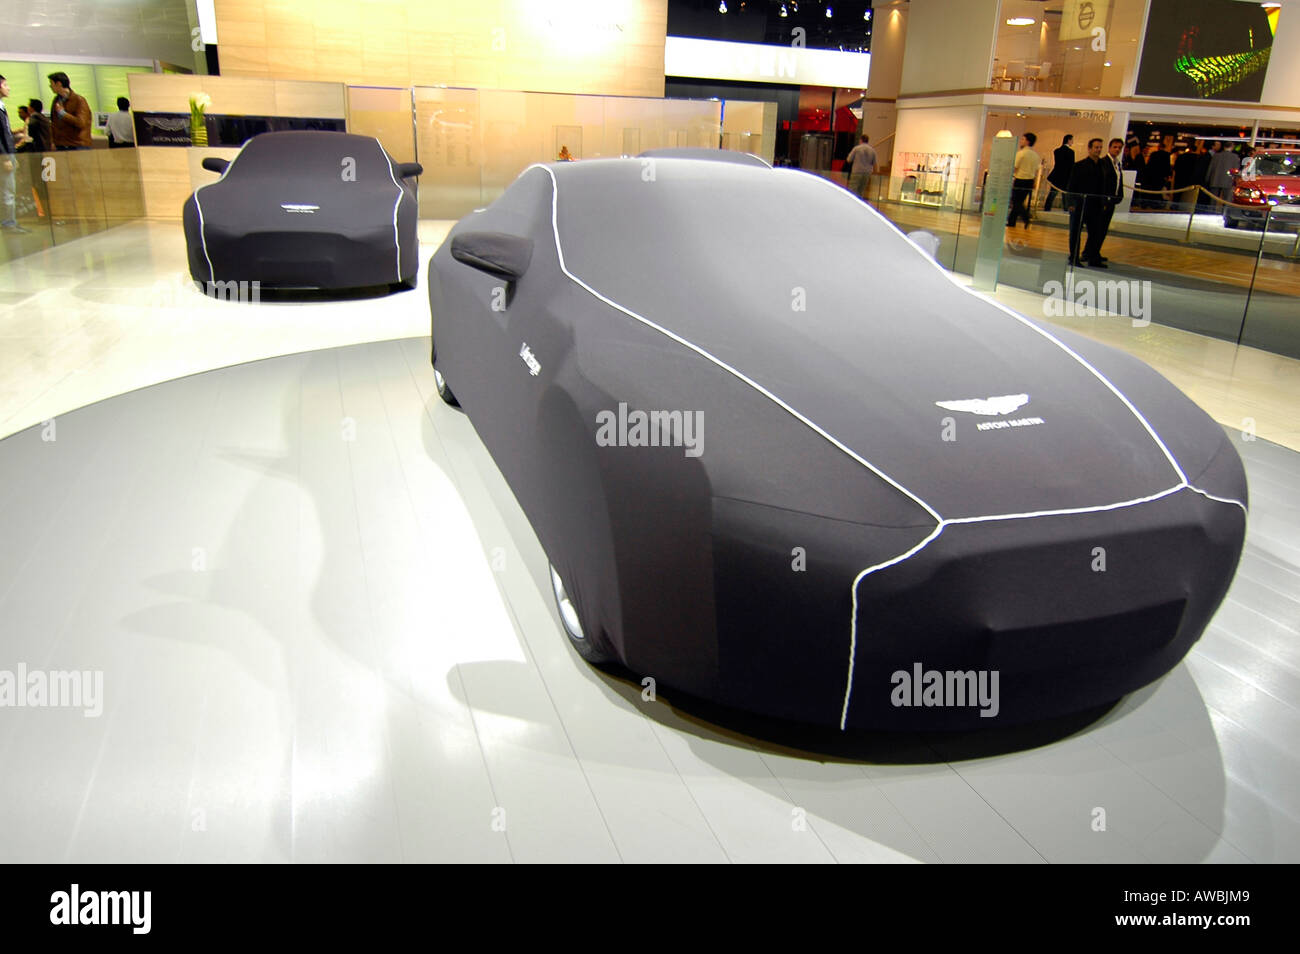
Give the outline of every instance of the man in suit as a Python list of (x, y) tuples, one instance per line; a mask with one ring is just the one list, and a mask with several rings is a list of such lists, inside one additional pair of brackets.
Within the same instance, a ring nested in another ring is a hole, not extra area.
[[(1067, 189), (1071, 172), (1075, 162), (1075, 156), (1072, 146), (1073, 136), (1067, 134), (1063, 139), (1062, 145), (1053, 151), (1053, 169), (1047, 178), (1050, 185), (1055, 188), (1050, 189), (1044, 207), (1044, 211), (1050, 211), (1057, 193)], [(1063, 204), (1068, 206), (1068, 199), (1064, 199)]]
[(48, 75), (50, 89), (56, 95), (51, 107), (51, 120), (53, 131), (53, 144), (56, 150), (86, 149), (91, 147), (91, 132), (93, 119), (87, 100), (71, 89), (68, 75), (63, 72), (55, 72)]
[[(1104, 233), (1106, 210), (1115, 188), (1111, 180), (1115, 172), (1109, 160), (1102, 158), (1102, 139), (1095, 138), (1088, 141), (1088, 155), (1075, 163), (1067, 189), (1070, 194), (1069, 260), (1072, 266), (1108, 267), (1100, 260), (1100, 248)], [(1081, 232), (1085, 226), (1088, 232), (1088, 238), (1081, 255), (1079, 248)]]
[(1195, 177), (1196, 155), (1189, 147), (1177, 147), (1173, 164), (1173, 199), (1179, 211), (1190, 211), (1196, 199), (1195, 188)]
[(1102, 162), (1109, 164), (1111, 168), (1105, 171), (1106, 183), (1110, 200), (1104, 207), (1101, 225), (1101, 236), (1096, 245), (1098, 267), (1106, 267), (1107, 257), (1100, 255), (1100, 248), (1108, 232), (1116, 206), (1122, 202), (1123, 194), (1122, 154), (1124, 150), (1124, 140), (1114, 137), (1108, 144), (1108, 151)]
[[(1193, 171), (1193, 183), (1203, 187), (1208, 187), (1209, 172), (1212, 155), (1208, 148), (1207, 141), (1199, 138), (1196, 143), (1195, 165)], [(1210, 208), (1210, 203), (1206, 196), (1204, 191), (1198, 190), (1196, 194), (1196, 206), (1198, 211), (1203, 211)]]
[(1231, 174), (1240, 168), (1240, 158), (1237, 153), (1227, 148), (1223, 142), (1215, 141), (1208, 173), (1210, 191), (1226, 202), (1230, 202), (1234, 185), (1234, 180)]
[(15, 199), (16, 183), (15, 175), (17, 162), (15, 140), (10, 126), (9, 117), (4, 99), (10, 94), (9, 84), (4, 76), (0, 76), (0, 228), (7, 232), (24, 232), (29, 231), (18, 225), (16, 218), (16, 203)]

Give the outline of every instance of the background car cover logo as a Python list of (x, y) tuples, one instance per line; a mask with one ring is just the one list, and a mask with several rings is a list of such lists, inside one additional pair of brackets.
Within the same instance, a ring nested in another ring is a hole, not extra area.
[(988, 416), (1005, 415), (1017, 410), (1029, 402), (1029, 395), (1022, 393), (1018, 394), (978, 398), (935, 402), (937, 406), (947, 410), (964, 412)]

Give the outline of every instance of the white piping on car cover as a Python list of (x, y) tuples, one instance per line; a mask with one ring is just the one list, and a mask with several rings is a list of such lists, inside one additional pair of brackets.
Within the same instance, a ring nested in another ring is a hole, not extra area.
[[(1154, 501), (1186, 489), (1220, 503), (1239, 506), (1244, 516), (1249, 512), (1243, 501), (1216, 496), (1192, 485), (1181, 467), (1152, 426), (1128, 398), (1101, 372), (1063, 342), (1028, 319), (964, 286), (913, 242), (907, 246), (965, 293), (995, 307), (1048, 339), (1082, 365), (1115, 395), (1139, 421), (1173, 468), (1179, 479), (1175, 485), (1150, 495), (1104, 505), (1017, 513), (945, 518), (926, 502), (760, 384), (700, 346), (663, 327), (606, 296), (569, 271), (565, 262), (558, 229), (558, 183), (554, 171), (544, 164), (535, 164), (525, 169), (520, 177), (535, 168), (546, 172), (552, 183), (552, 208), (551, 223), (560, 269), (569, 279), (599, 300), (694, 351), (756, 390), (923, 508), (937, 522), (927, 536), (907, 550), (888, 560), (863, 569), (854, 579), (852, 586), (852, 613), (850, 627), (850, 647), (845, 692), (840, 721), (841, 731), (846, 728), (853, 686), (857, 639), (858, 588), (861, 581), (871, 574), (900, 564), (923, 550), (950, 525), (1102, 512), (1135, 506)], [(819, 181), (878, 217), (891, 228), (896, 228), (876, 210), (833, 183), (814, 175), (812, 179)], [(810, 175), (802, 172), (773, 169), (775, 174)]]
[(217, 180), (199, 187), (193, 193), (200, 224), (200, 239), (205, 259), (209, 267), (209, 282), (216, 282), (214, 270), (206, 245), (205, 222), (199, 197), (199, 193), (205, 189), (221, 182), (229, 173), (235, 162), (239, 159), (252, 137), (241, 145), (238, 154), (230, 160), (226, 168)]
[(393, 210), (393, 227), (397, 258), (396, 265), (397, 281), (402, 282), (401, 267), (401, 255), (400, 236), (398, 226), (398, 212), (401, 200), (405, 193), (403, 187), (398, 183), (393, 170), (391, 160), (377, 139), (373, 139), (388, 165), (390, 177), (399, 191)]

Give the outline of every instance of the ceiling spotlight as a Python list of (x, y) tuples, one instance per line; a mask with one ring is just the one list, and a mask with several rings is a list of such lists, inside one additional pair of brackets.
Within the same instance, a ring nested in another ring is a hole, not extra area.
[(825, 17), (829, 18), (833, 17), (833, 11), (832, 7), (828, 5), (825, 12)]
[(1007, 25), (1016, 26), (1025, 26), (1034, 24), (1037, 21), (1033, 18), (1027, 17), (1012, 17), (1005, 21)]
[(720, 0), (718, 8), (718, 12), (722, 14), (727, 13), (727, 6), (725, 0)]
[(788, 17), (788, 13), (787, 6), (783, 3), (780, 8), (779, 15), (783, 18)]
[(863, 20), (870, 21), (872, 17), (872, 8), (867, 8), (864, 12)]

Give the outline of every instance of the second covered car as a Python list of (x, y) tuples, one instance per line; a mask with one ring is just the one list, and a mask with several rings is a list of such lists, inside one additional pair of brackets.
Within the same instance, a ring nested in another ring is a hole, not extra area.
[(381, 285), (414, 285), (418, 271), (417, 201), (411, 179), (422, 172), (418, 163), (395, 163), (375, 138), (338, 132), (293, 131), (264, 133), (248, 140), (233, 161), (209, 157), (203, 167), (223, 174), (217, 182), (197, 188), (182, 208), (191, 277), (199, 283), (259, 282), (261, 287), (339, 289)]

